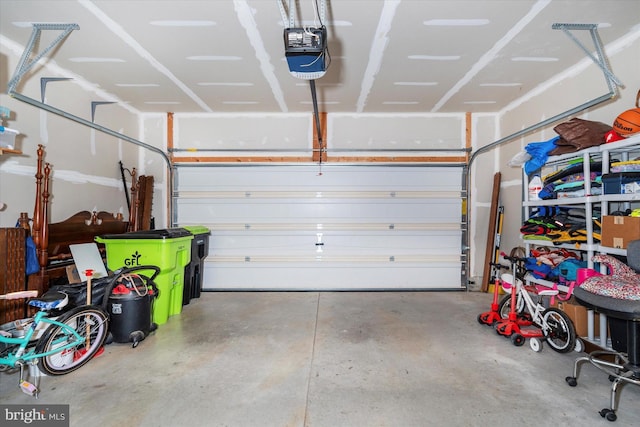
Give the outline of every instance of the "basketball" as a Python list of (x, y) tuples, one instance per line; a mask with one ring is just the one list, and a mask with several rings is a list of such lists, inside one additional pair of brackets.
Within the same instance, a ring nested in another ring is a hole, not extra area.
[(613, 129), (620, 135), (624, 137), (628, 137), (640, 132), (640, 108), (636, 108), (634, 109), (626, 110), (617, 117), (613, 123)]

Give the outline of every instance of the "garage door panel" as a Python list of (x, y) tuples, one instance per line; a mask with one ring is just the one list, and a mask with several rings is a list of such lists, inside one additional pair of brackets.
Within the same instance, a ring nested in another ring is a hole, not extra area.
[[(390, 224), (400, 222), (459, 223), (462, 202), (442, 199), (425, 201), (371, 200), (356, 200), (358, 201), (323, 199), (302, 201), (289, 199), (261, 200), (216, 199), (214, 200), (179, 200), (177, 207), (181, 222), (188, 222), (201, 220), (203, 216), (216, 218), (217, 222), (234, 223), (244, 223), (282, 221), (307, 222), (311, 219), (319, 221), (353, 222), (355, 218), (359, 222), (370, 221), (386, 221)], [(452, 218), (452, 212), (459, 214)]]
[(177, 168), (174, 201), (175, 225), (204, 225), (212, 230), (208, 255), (205, 262), (204, 289), (345, 289), (461, 289), (464, 284), (462, 246), (464, 225), (461, 221), (463, 169), (459, 167), (364, 165), (323, 165), (323, 175), (318, 175), (318, 165), (241, 165), (181, 166)]
[(215, 255), (220, 256), (233, 254), (250, 256), (257, 254), (267, 254), (283, 256), (290, 254), (316, 254), (321, 252), (326, 255), (348, 254), (352, 253), (361, 254), (385, 255), (414, 254), (418, 251), (424, 254), (442, 254), (459, 255), (460, 241), (460, 232), (408, 233), (397, 233), (392, 235), (388, 233), (368, 234), (339, 234), (320, 231), (316, 233), (310, 233), (270, 232), (266, 233), (246, 232), (242, 233), (226, 232), (218, 232), (210, 245), (210, 252)]
[[(252, 191), (256, 189), (262, 191), (285, 191), (291, 189), (302, 191), (366, 191), (370, 190), (391, 191), (403, 190), (407, 191), (439, 189), (441, 191), (458, 191), (460, 187), (460, 167), (433, 167), (426, 171), (424, 167), (398, 166), (344, 166), (324, 165), (322, 175), (319, 175), (318, 165), (310, 166), (252, 166), (241, 167), (231, 166), (220, 166), (216, 168), (215, 179), (212, 181), (211, 168), (206, 166), (192, 166), (187, 174), (180, 173), (178, 180), (179, 191)], [(406, 174), (416, 172), (420, 175), (418, 180), (407, 182)], [(254, 178), (255, 174), (259, 174), (261, 178), (258, 182)]]
[(250, 261), (243, 264), (240, 269), (236, 263), (224, 264), (206, 264), (204, 276), (213, 283), (224, 283), (228, 289), (245, 290), (263, 289), (268, 290), (299, 290), (303, 289), (326, 290), (364, 290), (375, 289), (379, 290), (424, 289), (452, 289), (451, 283), (460, 283), (460, 267), (456, 263), (427, 266), (423, 264), (402, 264), (390, 265), (378, 263), (351, 265), (326, 265), (322, 263), (308, 264), (286, 264), (276, 265), (272, 262), (264, 263), (255, 263)]

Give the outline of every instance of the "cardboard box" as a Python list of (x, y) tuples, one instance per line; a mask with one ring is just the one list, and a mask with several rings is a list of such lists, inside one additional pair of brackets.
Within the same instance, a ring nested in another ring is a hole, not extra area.
[[(557, 306), (569, 316), (573, 323), (578, 337), (588, 337), (588, 329), (587, 308), (577, 303), (572, 296), (569, 300), (558, 302)], [(596, 312), (594, 315), (594, 335), (595, 337), (599, 336), (599, 316)]]
[(601, 233), (601, 244), (604, 246), (623, 249), (626, 249), (630, 241), (636, 240), (640, 239), (640, 217), (620, 216), (602, 216)]

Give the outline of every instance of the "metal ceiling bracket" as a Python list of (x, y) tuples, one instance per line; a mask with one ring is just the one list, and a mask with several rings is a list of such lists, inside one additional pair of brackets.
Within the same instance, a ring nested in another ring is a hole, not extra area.
[[(283, 24), (291, 28), (295, 26), (295, 16), (294, 7), (292, 7), (292, 0), (288, 0), (288, 5), (286, 8), (284, 4), (285, 0), (276, 0), (278, 4), (282, 19)], [(326, 6), (326, 0), (320, 0), (319, 20), (323, 23), (325, 22)]]
[(91, 104), (91, 121), (94, 122), (95, 122), (95, 113), (97, 106), (102, 105), (110, 104), (114, 104), (116, 102), (98, 101), (92, 101)]
[[(40, 59), (55, 47), (74, 30), (80, 29), (78, 24), (54, 24), (34, 23), (31, 36), (16, 69), (14, 75), (8, 84), (8, 92), (14, 91), (20, 80)], [(30, 62), (29, 59), (34, 52), (33, 51), (40, 38), (41, 30), (48, 30), (63, 31), (50, 44), (38, 54), (34, 56)]]
[(68, 80), (73, 80), (70, 78), (60, 78), (44, 77), (40, 79), (41, 98), (41, 102), (45, 104), (45, 99), (46, 87), (49, 82), (63, 81)]
[[(597, 31), (597, 24), (582, 24), (560, 23), (552, 23), (552, 29), (560, 29), (580, 47), (584, 52), (604, 73), (609, 87), (613, 92), (614, 89), (613, 84), (619, 86), (623, 86), (622, 82), (612, 73), (605, 59), (603, 47)], [(590, 32), (598, 57), (594, 57), (592, 53), (575, 37), (571, 30), (587, 30)]]
[[(289, 1), (288, 8), (285, 8), (284, 1), (286, 0), (275, 0), (277, 1), (282, 18), (283, 25), (286, 27), (293, 27), (295, 22), (293, 10), (291, 6), (291, 1)], [(290, 11), (290, 13), (287, 12)]]

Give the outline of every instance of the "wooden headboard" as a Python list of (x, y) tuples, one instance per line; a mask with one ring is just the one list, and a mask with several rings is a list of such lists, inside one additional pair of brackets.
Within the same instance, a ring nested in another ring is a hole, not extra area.
[(47, 256), (49, 264), (56, 261), (62, 261), (71, 258), (69, 245), (94, 242), (94, 237), (99, 235), (108, 234), (121, 234), (127, 231), (128, 223), (120, 219), (114, 218), (113, 214), (104, 211), (98, 212), (81, 211), (62, 222), (48, 224), (48, 235)]
[(28, 288), (43, 292), (47, 290), (50, 276), (62, 276), (67, 265), (71, 263), (72, 256), (68, 245), (93, 242), (96, 236), (104, 234), (117, 234), (129, 231), (129, 223), (123, 220), (122, 213), (115, 216), (111, 213), (82, 211), (61, 222), (53, 223), (48, 222), (49, 214), (48, 210), (49, 192), (49, 177), (51, 173), (51, 166), (48, 162), (43, 164), (44, 152), (43, 146), (39, 144), (36, 174), (36, 194), (34, 212), (31, 228), (29, 225), (28, 213), (21, 213), (20, 223), (22, 227), (30, 231), (34, 241), (40, 267), (40, 272), (29, 276)]

